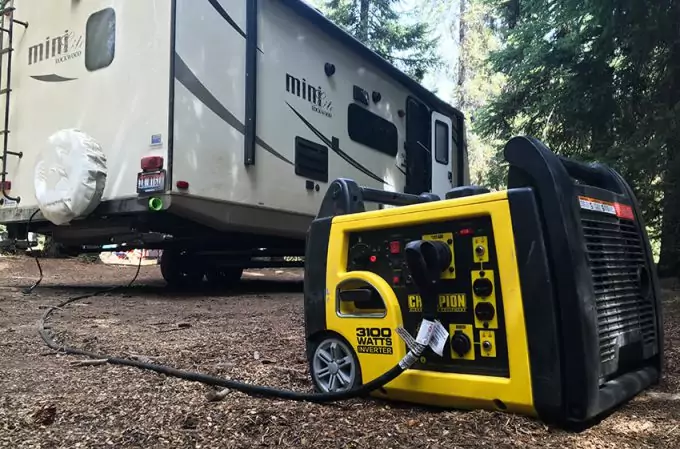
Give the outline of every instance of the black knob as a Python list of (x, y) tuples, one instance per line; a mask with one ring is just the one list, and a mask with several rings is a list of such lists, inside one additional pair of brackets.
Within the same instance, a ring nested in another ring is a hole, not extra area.
[(370, 250), (369, 246), (363, 243), (359, 243), (352, 247), (349, 252), (349, 256), (352, 266), (356, 268), (363, 268), (367, 266), (369, 262), (370, 258)]
[(470, 340), (467, 335), (460, 331), (456, 331), (451, 339), (451, 347), (454, 352), (460, 357), (462, 357), (469, 352), (472, 346)]
[(473, 290), (475, 294), (479, 297), (487, 297), (491, 295), (493, 291), (493, 285), (491, 281), (487, 278), (480, 278), (475, 280), (473, 284)]
[(491, 303), (485, 302), (481, 302), (476, 305), (475, 310), (475, 314), (477, 318), (481, 321), (492, 321), (495, 315), (495, 311), (494, 307)]

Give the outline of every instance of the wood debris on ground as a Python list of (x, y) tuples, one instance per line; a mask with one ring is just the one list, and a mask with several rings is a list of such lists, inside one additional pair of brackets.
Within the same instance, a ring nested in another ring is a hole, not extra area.
[[(630, 449), (680, 447), (680, 323), (680, 292), (665, 291), (666, 374), (662, 384), (638, 397), (598, 425), (579, 433), (568, 433), (522, 417), (484, 411), (444, 411), (371, 400), (357, 400), (325, 405), (250, 397), (235, 390), (226, 391), (134, 368), (103, 363), (80, 367), (70, 366), (87, 360), (48, 350), (35, 331), (35, 322), (48, 308), (71, 296), (129, 281), (137, 267), (117, 267), (60, 260), (42, 260), (46, 279), (31, 296), (20, 293), (32, 280), (26, 278), (36, 270), (32, 258), (6, 257), (0, 283), (0, 447), (90, 448), (99, 447), (134, 448), (242, 448), (265, 447), (315, 448), (531, 448)], [(305, 392), (312, 392), (304, 350), (301, 275), (295, 270), (260, 270), (261, 276), (246, 276), (238, 292), (207, 291), (174, 293), (167, 290), (156, 267), (144, 267), (134, 287), (87, 300), (88, 307), (70, 307), (55, 311), (51, 329), (61, 342), (102, 354), (131, 357), (240, 381)], [(219, 401), (206, 400), (210, 394), (220, 397)], [(184, 330), (159, 333), (160, 328)]]

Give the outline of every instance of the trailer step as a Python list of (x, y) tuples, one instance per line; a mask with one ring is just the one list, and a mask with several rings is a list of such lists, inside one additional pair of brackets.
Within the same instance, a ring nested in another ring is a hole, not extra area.
[(21, 158), (23, 157), (23, 152), (6, 151), (5, 154), (18, 157)]

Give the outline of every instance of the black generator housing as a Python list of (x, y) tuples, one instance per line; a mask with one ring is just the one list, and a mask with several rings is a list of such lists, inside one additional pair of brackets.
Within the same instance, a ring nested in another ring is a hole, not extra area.
[[(530, 188), (536, 198), (547, 258), (548, 277), (542, 278), (542, 263), (529, 256), (524, 260), (518, 259), (523, 295), (544, 294), (545, 302), (540, 309), (526, 310), (527, 321), (542, 329), (543, 339), (529, 339), (529, 351), (540, 353), (545, 366), (532, 375), (536, 409), (544, 419), (562, 422), (583, 423), (604, 414), (660, 380), (663, 366), (663, 327), (661, 294), (651, 247), (639, 206), (631, 187), (616, 171), (602, 164), (585, 164), (557, 156), (538, 140), (530, 137), (515, 137), (507, 143), (503, 154), (509, 163), (508, 190)], [(518, 246), (529, 247), (534, 236), (515, 230)], [(511, 203), (512, 215), (531, 213), (529, 206), (524, 210), (521, 202)], [(539, 378), (534, 377), (537, 372), (544, 374)]]

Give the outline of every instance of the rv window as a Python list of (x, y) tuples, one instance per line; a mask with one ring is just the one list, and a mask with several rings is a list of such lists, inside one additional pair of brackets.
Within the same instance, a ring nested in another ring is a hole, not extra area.
[(438, 163), (443, 164), (448, 164), (449, 162), (450, 145), (449, 130), (449, 126), (442, 121), (436, 120), (435, 123), (435, 158)]
[(398, 149), (398, 131), (395, 125), (391, 122), (379, 116), (356, 104), (352, 103), (348, 109), (348, 133), (350, 138), (354, 141), (370, 147), (378, 151), (392, 156), (396, 156)]
[(98, 70), (107, 67), (112, 63), (115, 53), (115, 42), (116, 20), (115, 11), (111, 8), (107, 8), (92, 14), (87, 21), (86, 30), (85, 53), (85, 60), (86, 68), (90, 71)]

